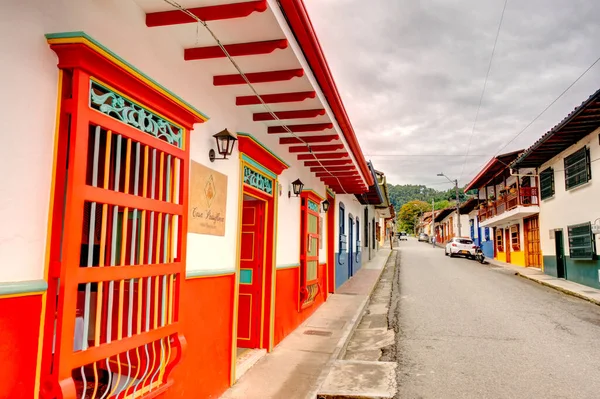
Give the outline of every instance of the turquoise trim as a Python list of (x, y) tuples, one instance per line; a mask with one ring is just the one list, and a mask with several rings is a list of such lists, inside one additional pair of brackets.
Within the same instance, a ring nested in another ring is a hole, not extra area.
[(264, 174), (274, 179), (277, 179), (277, 175), (271, 171), (259, 164), (251, 158), (244, 154), (242, 154), (242, 160), (246, 162), (260, 171)]
[(76, 31), (74, 32), (62, 32), (46, 34), (45, 36), (47, 40), (53, 39), (76, 38), (84, 38), (108, 53), (110, 55), (127, 66), (140, 75), (157, 86), (200, 115), (208, 121), (209, 117), (175, 94), (138, 69), (128, 62), (82, 31)]
[(277, 265), (276, 268), (277, 270), (282, 269), (287, 269), (300, 267), (300, 263), (295, 263), (293, 264), (289, 264)]
[(253, 271), (249, 269), (241, 269), (240, 272), (240, 281), (239, 279), (240, 284), (252, 284), (253, 278)]
[(28, 280), (30, 281), (8, 282), (0, 282), (0, 296), (12, 295), (45, 292), (49, 286), (45, 280)]
[(201, 277), (219, 276), (231, 274), (235, 274), (235, 270), (227, 269), (216, 269), (212, 270), (198, 270), (186, 271), (186, 279)]
[(305, 188), (301, 191), (304, 192), (311, 192), (317, 196), (320, 200), (321, 201), (323, 201), (325, 198), (319, 194), (319, 193), (312, 189), (306, 188)]
[(289, 168), (291, 166), (288, 164), (273, 152), (261, 142), (258, 140), (252, 135), (248, 133), (241, 132), (237, 132), (237, 135), (240, 136), (248, 137), (254, 141), (266, 151), (268, 152), (287, 167)]
[(335, 198), (335, 193), (328, 187), (326, 187), (326, 191), (331, 197)]

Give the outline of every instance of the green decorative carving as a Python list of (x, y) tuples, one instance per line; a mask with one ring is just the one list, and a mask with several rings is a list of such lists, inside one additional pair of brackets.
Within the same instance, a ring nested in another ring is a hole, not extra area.
[(272, 179), (257, 172), (251, 169), (244, 165), (244, 183), (259, 190), (271, 195), (273, 194), (273, 181)]
[(320, 213), (319, 212), (319, 205), (316, 203), (310, 200), (308, 202), (308, 209), (314, 212)]
[(180, 127), (157, 115), (151, 111), (125, 98), (96, 82), (91, 79), (90, 88), (90, 108), (94, 109), (121, 121), (141, 131), (149, 134), (179, 148), (183, 147), (183, 133)]

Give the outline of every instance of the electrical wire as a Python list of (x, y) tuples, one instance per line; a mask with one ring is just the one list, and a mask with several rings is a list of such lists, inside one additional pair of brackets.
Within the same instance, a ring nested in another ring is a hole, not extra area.
[(471, 133), (469, 137), (468, 145), (464, 161), (462, 166), (460, 175), (458, 181), (462, 178), (466, 164), (472, 142), (472, 139), (474, 134), (480, 111), (487, 85), (493, 61), (503, 21), (508, 1), (509, 0), (505, 0), (500, 19), (489, 63), (485, 78), (483, 87), (475, 117)]
[[(366, 157), (462, 157), (466, 155), (460, 154), (365, 154)], [(481, 157), (488, 156), (487, 154), (472, 154), (468, 157)]]
[[(563, 90), (558, 97), (557, 97), (547, 106), (530, 122), (521, 130), (513, 136), (514, 137), (510, 140), (495, 153), (492, 157), (493, 158), (495, 157), (510, 144), (518, 137), (523, 133), (545, 113), (553, 105), (565, 94), (588, 72), (600, 61), (600, 56), (595, 61), (574, 80), (567, 88)], [(471, 171), (469, 175), (475, 172), (485, 165), (483, 165), (478, 168)], [(497, 160), (504, 164), (508, 167), (510, 166), (499, 160)]]
[[(216, 35), (208, 26), (207, 23), (175, 1), (173, 0), (163, 0), (163, 1), (194, 19), (206, 29), (229, 60), (249, 87), (259, 100), (263, 106), (272, 117), (275, 120), (283, 123), (262, 98), (253, 85), (239, 66), (232, 57)], [(329, 173), (329, 175), (337, 180), (339, 187), (343, 190), (344, 194), (348, 194), (348, 193), (343, 186), (338, 176), (335, 175), (330, 171), (322, 163), (313, 152), (311, 146), (299, 136), (292, 132), (287, 125), (283, 124), (282, 126), (286, 132), (290, 134), (301, 142), (307, 146), (309, 153), (315, 155), (314, 159), (315, 159), (325, 172)]]

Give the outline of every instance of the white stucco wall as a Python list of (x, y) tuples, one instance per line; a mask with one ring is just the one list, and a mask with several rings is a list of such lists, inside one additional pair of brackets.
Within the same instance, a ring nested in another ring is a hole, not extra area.
[[(567, 226), (588, 222), (593, 222), (600, 217), (600, 209), (598, 205), (600, 196), (600, 151), (599, 140), (600, 128), (595, 131), (543, 165), (538, 170), (540, 172), (551, 166), (554, 170), (555, 193), (552, 198), (542, 200), (540, 204), (540, 225), (541, 247), (543, 255), (556, 255), (554, 235), (550, 230), (563, 229), (564, 244), (565, 252), (568, 256), (569, 251), (568, 234)], [(585, 146), (590, 149), (591, 169), (592, 179), (587, 183), (579, 187), (566, 191), (565, 187), (564, 158)], [(596, 235), (596, 248), (597, 254), (600, 247), (600, 235)]]
[[(345, 210), (345, 233), (348, 238), (348, 218), (350, 213), (355, 221), (354, 228), (354, 236), (353, 238), (354, 242), (353, 247), (355, 252), (356, 250), (357, 233), (356, 226), (356, 218), (358, 217), (360, 224), (360, 230), (359, 235), (361, 242), (361, 247), (363, 244), (363, 235), (364, 206), (358, 201), (354, 195), (348, 194), (340, 194), (336, 195), (335, 218), (334, 237), (337, 237), (334, 241), (335, 249), (335, 253), (339, 252), (339, 240), (337, 239), (339, 236), (339, 206), (340, 202), (344, 204)], [(348, 248), (350, 244), (348, 240)]]
[[(50, 2), (42, 0), (3, 3), (0, 15), (0, 33), (11, 40), (1, 40), (0, 45), (4, 60), (0, 65), (0, 76), (5, 100), (3, 118), (3, 144), (0, 148), (0, 158), (4, 172), (0, 177), (0, 281), (20, 281), (44, 278), (46, 245), (55, 131), (58, 70), (56, 54), (47, 45), (44, 33), (83, 31), (112, 51), (210, 117), (206, 123), (197, 125), (191, 135), (191, 159), (228, 175), (228, 192), (226, 214), (226, 231), (224, 237), (192, 234), (188, 236), (188, 271), (207, 270), (234, 270), (236, 259), (239, 183), (239, 158), (237, 150), (228, 161), (208, 162), (208, 151), (215, 145), (212, 135), (223, 129), (251, 134), (291, 165), (280, 178), (283, 193), (279, 198), (279, 217), (276, 260), (277, 265), (296, 264), (299, 259), (299, 198), (286, 198), (289, 183), (299, 177), (307, 187), (325, 196), (325, 186), (287, 151), (287, 147), (279, 147), (277, 135), (266, 135), (266, 125), (252, 121), (252, 113), (244, 107), (236, 107), (234, 97), (226, 90), (212, 86), (212, 74), (202, 72), (202, 62), (185, 62), (180, 48), (175, 43), (173, 30), (145, 27), (145, 14), (134, 1), (127, 0), (94, 2), (73, 0)], [(357, 200), (338, 196), (347, 205), (347, 211), (362, 218)], [(326, 245), (321, 251), (321, 260), (326, 261)]]

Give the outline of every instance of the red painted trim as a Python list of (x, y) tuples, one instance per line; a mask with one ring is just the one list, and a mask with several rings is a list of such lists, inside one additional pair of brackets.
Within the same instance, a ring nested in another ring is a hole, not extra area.
[[(288, 125), (287, 128), (294, 132), (312, 132), (321, 131), (334, 128), (332, 123), (320, 123), (318, 124), (314, 124), (292, 125)], [(271, 134), (280, 133), (284, 133), (289, 132), (282, 126), (272, 126), (268, 128), (268, 133)]]
[(472, 189), (474, 185), (491, 167), (495, 165), (498, 161), (496, 157), (493, 157), (484, 167), (467, 185), (464, 190), (464, 192), (466, 192)]
[(302, 160), (323, 159), (336, 159), (345, 158), (349, 156), (350, 155), (346, 152), (341, 152), (337, 153), (329, 153), (307, 154), (301, 154), (297, 156), (298, 160)]
[(280, 0), (279, 3), (297, 40), (302, 48), (304, 54), (335, 115), (339, 125), (357, 162), (359, 167), (369, 186), (375, 184), (344, 106), (315, 32), (302, 0)]
[(50, 48), (58, 55), (58, 68), (63, 69), (80, 69), (100, 80), (109, 83), (114, 87), (121, 88), (126, 86), (128, 96), (140, 103), (183, 125), (187, 129), (192, 129), (194, 123), (200, 123), (204, 121), (185, 109), (165, 95), (144, 83), (135, 76), (125, 72), (122, 68), (83, 43), (65, 43), (63, 44), (51, 44)]
[(332, 144), (330, 145), (314, 145), (309, 147), (305, 145), (297, 146), (293, 146), (289, 148), (289, 152), (292, 153), (315, 152), (324, 152), (341, 150), (345, 149), (343, 144)]
[(238, 148), (240, 152), (245, 154), (277, 175), (281, 174), (288, 166), (252, 138), (250, 136), (238, 135)]
[[(267, 41), (232, 44), (226, 45), (224, 47), (230, 56), (245, 56), (267, 54), (271, 53), (277, 49), (284, 49), (288, 47), (288, 41), (285, 39)], [(208, 46), (206, 47), (200, 47), (185, 49), (184, 52), (184, 60), (197, 60), (217, 58), (225, 58), (226, 56), (223, 50), (218, 46)]]
[[(357, 171), (350, 171), (346, 172), (333, 172), (331, 173), (335, 176), (348, 178), (346, 177), (355, 177), (359, 178), (360, 177)], [(314, 175), (317, 177), (327, 177), (331, 176), (331, 174), (326, 172), (318, 172)]]
[[(340, 160), (335, 160), (313, 161), (305, 161), (304, 164), (306, 167), (315, 166), (338, 166), (352, 164), (352, 161), (349, 159), (342, 159)], [(348, 170), (348, 167), (344, 169)]]
[[(316, 91), (307, 91), (305, 92), (282, 93), (278, 94), (265, 94), (261, 95), (262, 100), (267, 104), (272, 103), (300, 102), (310, 98), (316, 98)], [(260, 100), (257, 96), (251, 95), (253, 96), (242, 96), (236, 97), (236, 106), (252, 105), (256, 105), (261, 104)]]
[(330, 204), (329, 209), (326, 216), (327, 220), (327, 281), (327, 293), (335, 293), (335, 240), (334, 236), (336, 209), (335, 203), (336, 203), (335, 197), (331, 196), (327, 191), (326, 198)]
[[(286, 119), (296, 119), (313, 118), (319, 116), (325, 115), (325, 109), (314, 109), (310, 110), (299, 110), (287, 111), (275, 112), (276, 117), (281, 120)], [(253, 121), (263, 121), (276, 120), (268, 111), (263, 113), (257, 113), (253, 114)]]
[(317, 136), (309, 136), (287, 137), (283, 137), (279, 139), (279, 144), (283, 145), (288, 144), (292, 144), (315, 143), (320, 143), (333, 141), (339, 139), (339, 135), (321, 135)]
[(328, 171), (332, 172), (339, 171), (354, 171), (356, 170), (352, 167), (338, 166), (332, 166), (327, 168), (321, 167), (311, 167), (310, 170), (312, 172), (324, 172)]
[[(304, 76), (304, 69), (291, 69), (289, 70), (269, 71), (265, 72), (247, 73), (245, 75), (248, 80), (252, 83), (263, 83), (283, 81), (288, 81), (295, 77), (300, 77)], [(247, 84), (241, 74), (231, 74), (229, 75), (221, 75), (213, 77), (213, 83), (215, 86), (238, 85)]]
[[(193, 8), (187, 9), (193, 14), (203, 21), (210, 21), (246, 17), (255, 12), (264, 12), (267, 8), (267, 4), (266, 0), (259, 0), (250, 2)], [(166, 11), (150, 13), (146, 14), (146, 26), (151, 27), (191, 23), (197, 22), (196, 20), (188, 15), (179, 10)]]

